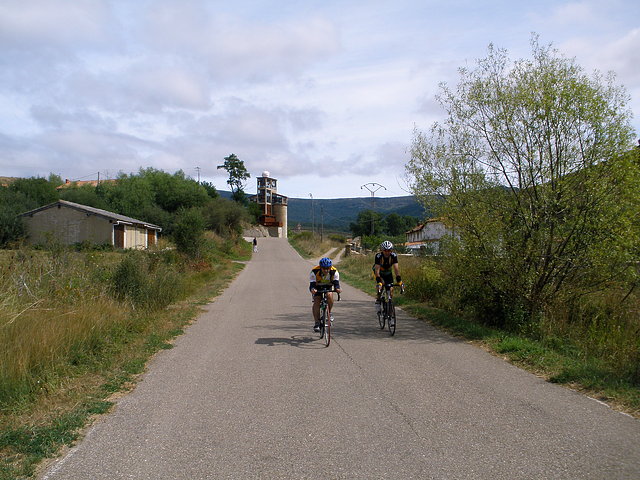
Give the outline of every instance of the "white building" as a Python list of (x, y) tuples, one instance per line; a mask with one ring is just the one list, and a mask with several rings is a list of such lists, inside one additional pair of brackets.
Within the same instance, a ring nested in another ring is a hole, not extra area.
[(456, 235), (452, 227), (447, 226), (443, 220), (434, 218), (416, 226), (412, 230), (405, 232), (406, 238), (405, 246), (410, 253), (417, 254), (427, 254), (436, 255), (440, 253), (440, 243), (442, 238), (446, 236), (454, 236)]

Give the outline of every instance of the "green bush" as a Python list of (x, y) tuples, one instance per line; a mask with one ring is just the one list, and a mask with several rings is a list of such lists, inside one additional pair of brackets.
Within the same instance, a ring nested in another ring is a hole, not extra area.
[(407, 293), (413, 298), (421, 302), (428, 301), (438, 301), (442, 295), (446, 288), (445, 279), (441, 270), (432, 262), (424, 259), (424, 263), (417, 268), (411, 269), (405, 269), (408, 273), (402, 277), (406, 279), (407, 287)]
[(115, 270), (111, 279), (111, 286), (113, 294), (118, 300), (130, 302), (133, 307), (148, 310), (159, 310), (169, 305), (181, 296), (183, 287), (181, 277), (176, 269), (170, 264), (165, 262), (161, 254), (151, 254), (135, 251), (127, 253)]
[(205, 228), (205, 220), (200, 210), (196, 208), (182, 210), (178, 213), (178, 217), (173, 234), (173, 237), (177, 250), (191, 257), (200, 257), (203, 245)]

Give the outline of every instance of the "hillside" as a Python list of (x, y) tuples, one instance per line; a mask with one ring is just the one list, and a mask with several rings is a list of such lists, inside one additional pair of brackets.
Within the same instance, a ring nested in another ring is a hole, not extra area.
[[(321, 199), (293, 198), (289, 197), (288, 202), (288, 225), (291, 230), (299, 224), (304, 227), (309, 227), (313, 222), (317, 226), (324, 225), (325, 230), (327, 229), (345, 232), (349, 231), (349, 225), (356, 220), (359, 212), (372, 209), (372, 201), (370, 197), (363, 197), (332, 199)], [(412, 196), (403, 196), (399, 197), (375, 198), (375, 211), (386, 215), (393, 213), (404, 216), (411, 216), (416, 217), (416, 223), (428, 217), (423, 206)], [(219, 195), (224, 198), (231, 198), (231, 192), (218, 190)]]
[[(293, 228), (299, 223), (304, 226), (311, 225), (313, 219), (316, 225), (324, 224), (325, 229), (328, 228), (347, 232), (350, 223), (355, 221), (359, 212), (372, 209), (372, 198), (364, 197), (357, 198), (325, 199), (309, 199), (289, 198), (288, 209), (288, 218), (289, 228)], [(375, 198), (375, 211), (386, 215), (392, 213), (416, 217), (418, 222), (426, 217), (424, 207), (412, 196), (404, 196), (400, 197)]]

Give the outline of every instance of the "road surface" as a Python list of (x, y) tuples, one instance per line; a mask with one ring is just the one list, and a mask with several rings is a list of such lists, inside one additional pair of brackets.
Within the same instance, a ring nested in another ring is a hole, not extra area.
[(307, 278), (312, 264), (302, 258), (283, 239), (261, 238), (258, 252), (236, 279), (175, 342), (175, 348), (156, 354), (136, 390), (120, 399), (115, 409), (90, 427), (85, 438), (40, 474), (45, 480), (150, 479), (557, 479), (640, 479), (640, 422), (574, 391), (544, 381), (473, 346), (453, 338), (399, 311), (397, 332), (393, 338), (377, 327), (372, 298), (344, 284), (342, 299), (334, 308), (333, 340), (327, 349), (312, 330), (311, 305)]

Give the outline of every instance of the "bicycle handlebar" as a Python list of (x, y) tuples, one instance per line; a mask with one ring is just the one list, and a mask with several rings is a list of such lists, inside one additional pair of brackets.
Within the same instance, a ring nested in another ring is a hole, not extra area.
[(388, 289), (395, 286), (400, 286), (401, 288), (401, 293), (404, 294), (404, 283), (387, 283), (389, 284), (385, 284), (382, 286), (386, 289)]
[(316, 288), (316, 293), (321, 293), (319, 294), (326, 293), (330, 293), (334, 292), (337, 293), (337, 301), (340, 301), (340, 292), (338, 292), (336, 291), (334, 286), (330, 287), (322, 287)]

